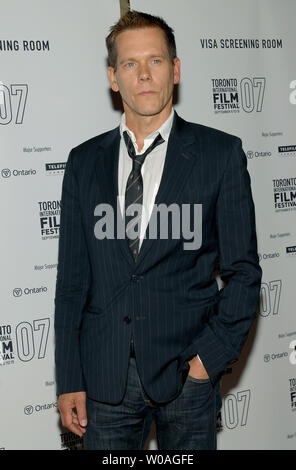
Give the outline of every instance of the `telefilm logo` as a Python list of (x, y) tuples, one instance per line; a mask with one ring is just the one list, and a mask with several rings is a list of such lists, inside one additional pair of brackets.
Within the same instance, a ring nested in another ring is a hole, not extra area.
[(28, 84), (15, 84), (7, 85), (0, 81), (0, 125), (17, 124), (23, 124), (27, 101), (28, 91)]
[(292, 246), (290, 246), (286, 247), (286, 255), (288, 255), (289, 257), (293, 257), (291, 256), (295, 257), (296, 255), (296, 245)]
[(66, 162), (57, 162), (55, 163), (46, 163), (45, 165), (45, 169), (46, 175), (50, 175), (48, 176), (55, 175), (63, 175), (66, 167)]
[(59, 237), (60, 217), (60, 213), (61, 205), (59, 200), (55, 200), (53, 201), (39, 201), (38, 204), (39, 208), (40, 226), (40, 231), (42, 240), (55, 239)]
[(279, 146), (278, 148), (278, 152), (279, 156), (284, 157), (295, 157), (296, 155), (296, 145), (286, 145), (284, 146)]
[(236, 78), (212, 78), (212, 86), (213, 108), (215, 114), (222, 113), (238, 113), (241, 111), (248, 113), (255, 112), (261, 112), (263, 107), (264, 95), (265, 92), (266, 78), (262, 77), (255, 77), (253, 78), (245, 77), (240, 80)]
[(83, 439), (81, 438), (77, 435), (71, 432), (60, 433), (61, 441), (61, 449), (66, 450), (81, 450), (83, 447)]
[(290, 393), (291, 407), (292, 411), (296, 411), (296, 378), (291, 378), (289, 379)]
[(275, 212), (282, 212), (294, 210), (296, 209), (296, 180), (295, 176), (290, 178), (274, 179), (273, 180), (274, 204)]
[(0, 366), (2, 366), (14, 364), (14, 347), (12, 337), (11, 338), (12, 330), (11, 325), (7, 324), (9, 325), (4, 325), (0, 326)]

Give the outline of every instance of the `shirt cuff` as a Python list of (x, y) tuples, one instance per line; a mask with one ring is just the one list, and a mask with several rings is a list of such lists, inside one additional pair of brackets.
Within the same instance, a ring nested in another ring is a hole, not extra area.
[(200, 358), (198, 354), (196, 356), (200, 361), (203, 366), (203, 363)]

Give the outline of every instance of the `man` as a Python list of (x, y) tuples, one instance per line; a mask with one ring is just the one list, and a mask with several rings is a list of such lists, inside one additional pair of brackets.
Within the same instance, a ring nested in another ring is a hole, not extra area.
[[(237, 360), (255, 314), (260, 287), (261, 271), (258, 262), (253, 203), (245, 156), (238, 138), (214, 129), (184, 121), (172, 109), (173, 89), (180, 79), (180, 61), (177, 57), (173, 31), (162, 19), (136, 11), (128, 13), (112, 28), (107, 40), (109, 66), (108, 75), (112, 90), (121, 94), (124, 111), (119, 128), (93, 138), (70, 151), (63, 182), (58, 271), (55, 304), (56, 360), (58, 403), (63, 425), (84, 438), (86, 449), (143, 449), (152, 416), (155, 420), (159, 449), (216, 449), (216, 415), (221, 406), (220, 379), (228, 365)], [(182, 233), (175, 237), (176, 223), (163, 217), (154, 218), (156, 207), (178, 207), (182, 216)], [(193, 216), (193, 224), (199, 228), (202, 243), (193, 243), (185, 248), (186, 240), (192, 239), (192, 214), (200, 214), (199, 221)], [(213, 272), (219, 256), (220, 275), (226, 286), (219, 291)], [(155, 236), (149, 238), (149, 229), (160, 219)], [(110, 220), (109, 208), (114, 210), (111, 228), (106, 228)], [(168, 230), (166, 238), (160, 235), (166, 222)], [(144, 209), (137, 212), (137, 203)], [(193, 207), (203, 209), (194, 213)], [(102, 236), (104, 223), (106, 237)]]

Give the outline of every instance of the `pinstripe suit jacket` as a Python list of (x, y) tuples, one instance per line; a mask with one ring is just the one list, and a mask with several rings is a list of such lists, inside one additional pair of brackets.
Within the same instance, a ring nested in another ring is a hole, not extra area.
[[(89, 398), (116, 404), (122, 399), (126, 385), (130, 337), (133, 332), (137, 364), (144, 389), (152, 400), (161, 403), (178, 397), (189, 368), (188, 361), (198, 353), (213, 385), (217, 384), (226, 367), (238, 358), (255, 314), (260, 289), (261, 271), (258, 262), (254, 210), (246, 158), (239, 138), (208, 127), (183, 121), (175, 112), (162, 178), (154, 204), (202, 204), (202, 245), (196, 250), (184, 250), (182, 234), (178, 240), (169, 232), (168, 239), (144, 239), (136, 264), (125, 240), (116, 238), (117, 217), (114, 222), (114, 238), (97, 239), (94, 233), (94, 226), (98, 219), (94, 212), (96, 205), (103, 203), (112, 205), (116, 214), (118, 189), (117, 176), (120, 136), (118, 128), (88, 140), (71, 150), (63, 178), (58, 266), (55, 301), (56, 378), (58, 394), (86, 390)], [(219, 291), (213, 272), (218, 258), (221, 277), (226, 286)]]

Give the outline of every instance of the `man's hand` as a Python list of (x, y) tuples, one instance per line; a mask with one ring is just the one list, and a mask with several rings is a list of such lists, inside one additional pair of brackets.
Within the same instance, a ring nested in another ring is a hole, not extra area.
[(71, 393), (61, 394), (58, 398), (58, 407), (61, 417), (62, 425), (67, 428), (74, 433), (81, 437), (86, 431), (87, 420), (86, 405), (86, 392), (77, 392)]
[(188, 360), (190, 367), (188, 374), (193, 377), (199, 379), (205, 379), (209, 378), (209, 377), (205, 368), (199, 358), (197, 356), (195, 357), (189, 361)]

